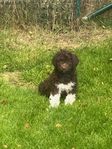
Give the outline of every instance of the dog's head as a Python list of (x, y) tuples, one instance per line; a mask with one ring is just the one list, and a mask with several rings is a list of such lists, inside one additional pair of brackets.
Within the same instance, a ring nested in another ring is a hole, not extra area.
[(53, 64), (55, 68), (56, 69), (61, 72), (65, 73), (75, 69), (77, 65), (79, 62), (78, 58), (77, 57), (77, 56), (66, 50), (62, 49), (53, 57)]

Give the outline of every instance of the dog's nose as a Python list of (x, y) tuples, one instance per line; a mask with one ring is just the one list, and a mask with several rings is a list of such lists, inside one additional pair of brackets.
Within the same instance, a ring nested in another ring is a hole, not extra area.
[(63, 69), (66, 69), (68, 66), (68, 64), (66, 63), (64, 63), (61, 65)]

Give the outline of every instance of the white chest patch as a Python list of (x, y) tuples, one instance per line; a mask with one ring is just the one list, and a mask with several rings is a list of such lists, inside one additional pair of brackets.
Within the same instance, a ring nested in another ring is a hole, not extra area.
[(59, 90), (59, 93), (63, 92), (61, 91), (66, 91), (67, 93), (72, 90), (72, 87), (76, 84), (72, 82), (71, 82), (67, 84), (65, 84), (61, 83), (56, 85)]

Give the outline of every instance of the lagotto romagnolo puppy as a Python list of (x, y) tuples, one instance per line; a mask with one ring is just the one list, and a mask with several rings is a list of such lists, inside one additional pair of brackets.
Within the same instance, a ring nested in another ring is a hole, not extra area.
[(39, 85), (39, 91), (41, 94), (46, 96), (50, 98), (49, 99), (51, 107), (58, 107), (60, 103), (60, 100), (61, 96), (65, 97), (65, 101), (64, 99), (65, 105), (70, 104), (72, 105), (76, 99), (76, 93), (77, 83), (76, 68), (77, 64), (78, 66), (79, 61), (76, 55), (66, 50), (60, 50), (53, 58), (52, 62), (54, 66), (54, 70), (53, 71), (49, 77), (41, 83)]

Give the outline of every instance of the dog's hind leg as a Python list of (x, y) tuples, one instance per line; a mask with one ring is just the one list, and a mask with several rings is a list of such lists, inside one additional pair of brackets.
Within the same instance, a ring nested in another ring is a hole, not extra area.
[(50, 90), (48, 84), (46, 86), (46, 82), (44, 81), (45, 82), (41, 82), (39, 85), (38, 90), (41, 95), (45, 95), (45, 96), (49, 97), (50, 93)]

